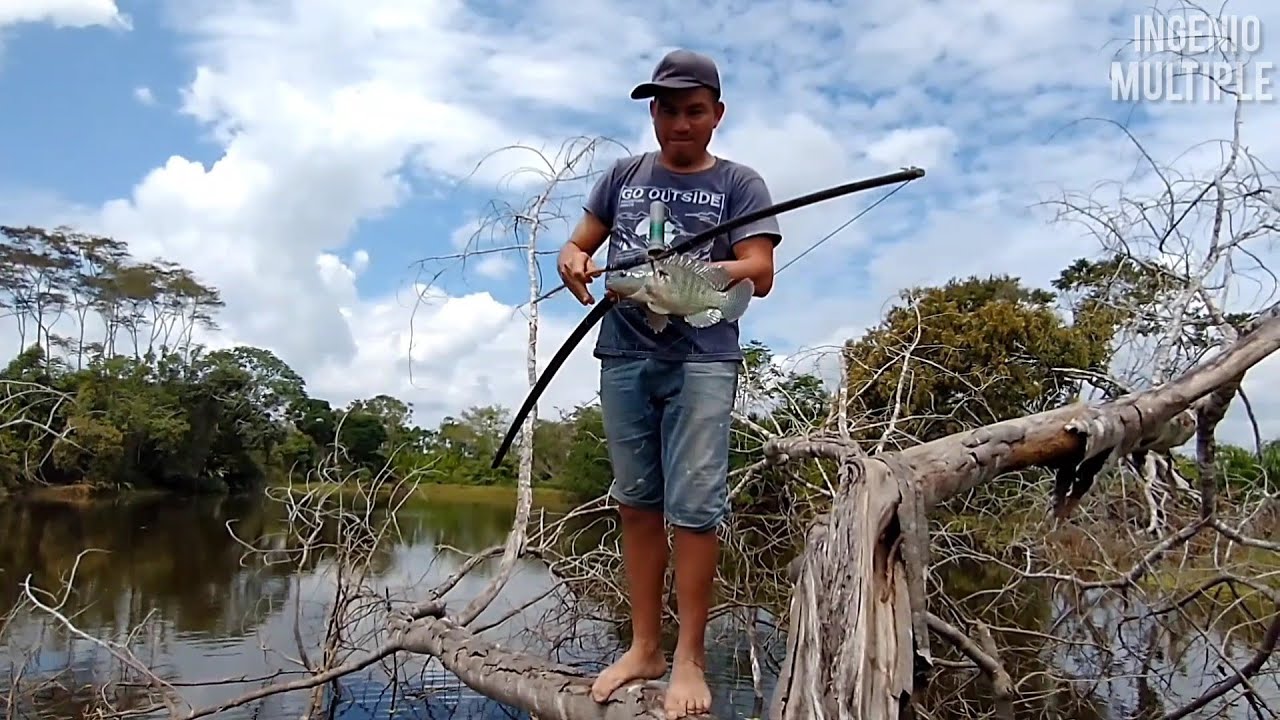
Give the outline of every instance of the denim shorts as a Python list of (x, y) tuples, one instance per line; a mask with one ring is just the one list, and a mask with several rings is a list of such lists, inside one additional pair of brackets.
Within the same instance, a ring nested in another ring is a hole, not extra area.
[(728, 512), (728, 460), (731, 420), (740, 369), (740, 361), (682, 362), (666, 360), (607, 357), (602, 359), (600, 393), (604, 429), (614, 477), (610, 494), (620, 505), (662, 511), (671, 526), (697, 531), (710, 531), (719, 525)]

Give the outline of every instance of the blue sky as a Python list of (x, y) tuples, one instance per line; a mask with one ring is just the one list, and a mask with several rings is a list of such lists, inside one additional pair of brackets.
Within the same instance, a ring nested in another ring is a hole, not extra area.
[[(31, 99), (9, 105), (0, 117), (0, 185), (15, 194), (39, 194), (72, 205), (95, 207), (126, 194), (137, 181), (174, 154), (209, 166), (221, 157), (223, 150), (206, 125), (180, 111), (181, 93), (194, 74), (191, 53), (172, 16), (158, 3), (119, 2), (133, 25), (127, 33), (108, 27), (59, 28), (47, 23), (28, 23), (11, 27), (4, 36), (4, 66), (0, 74), (0, 97)], [(361, 222), (350, 245), (369, 250), (374, 259), (356, 284), (361, 293), (379, 293), (407, 279), (410, 264), (432, 252), (428, 238), (445, 238), (489, 198), (483, 193), (466, 189), (451, 192), (425, 182), (412, 180), (416, 192), (391, 214)], [(23, 218), (18, 210), (10, 210), (4, 222), (38, 222), (39, 218)], [(465, 286), (464, 279), (451, 274), (442, 278), (443, 287)], [(431, 199), (432, 191), (450, 192), (445, 198)], [(145, 103), (137, 94), (144, 89), (153, 100)], [(494, 289), (509, 301), (507, 288)]]
[(0, 90), (6, 98), (25, 98), (24, 102), (7, 103), (0, 135), (0, 176), (8, 185), (54, 191), (71, 202), (95, 205), (109, 200), (175, 151), (212, 160), (218, 156), (218, 147), (198, 143), (198, 128), (171, 114), (150, 112), (133, 99), (132, 90), (142, 84), (178, 89), (186, 73), (170, 36), (154, 25), (154, 17), (137, 17), (135, 31), (128, 34), (98, 27), (68, 31), (35, 22), (10, 29), (5, 44), (5, 69), (0, 75)]
[(157, 25), (159, 18), (149, 15), (137, 17), (134, 33), (99, 27), (65, 29), (42, 23), (26, 23), (6, 28), (3, 37), (3, 65), (0, 74), (0, 94), (23, 101), (9, 103), (0, 118), (0, 181), (10, 188), (55, 193), (69, 202), (96, 205), (116, 196), (175, 151), (210, 160), (217, 158), (219, 148), (199, 142), (199, 128), (177, 116), (149, 111), (133, 99), (133, 88), (145, 85), (171, 89), (168, 94), (175, 94), (189, 72), (171, 36)]
[[(1077, 226), (1052, 222), (1034, 203), (1131, 176), (1138, 155), (1120, 132), (1096, 122), (1062, 130), (1084, 116), (1123, 119), (1163, 161), (1173, 161), (1192, 144), (1229, 132), (1229, 107), (1118, 104), (1110, 99), (1106, 67), (1143, 3), (1053, 0), (1015, 5), (971, 0), (800, 2), (791, 16), (777, 3), (651, 4), (534, 2), (517, 18), (508, 4), (371, 0), (363, 5), (255, 0), (203, 4), (66, 0), (56, 8), (27, 0), (0, 11), (0, 97), (15, 98), (0, 115), (0, 222), (69, 223), (126, 239), (140, 256), (164, 254), (219, 286), (229, 302), (210, 344), (249, 343), (269, 347), (305, 375), (313, 392), (339, 402), (386, 391), (414, 401), (425, 423), (475, 403), (517, 404), (523, 395), (523, 271), (513, 256), (505, 272), (447, 272), (430, 303), (413, 304), (414, 260), (454, 249), (450, 241), (497, 195), (500, 178), (523, 162), (511, 153), (490, 161), (479, 176), (460, 183), (479, 157), (503, 144), (525, 142), (552, 148), (571, 135), (609, 135), (638, 150), (653, 147), (644, 107), (625, 96), (670, 46), (689, 45), (719, 59), (730, 109), (712, 149), (761, 170), (778, 200), (915, 163), (929, 172), (790, 269), (743, 323), (745, 336), (764, 339), (784, 354), (830, 345), (863, 332), (902, 288), (974, 273), (1012, 273), (1043, 285), (1069, 260), (1102, 249)], [(878, 190), (783, 216), (784, 263), (886, 191)], [(595, 390), (595, 365), (584, 347), (555, 380), (547, 402), (560, 408), (589, 398)], [(564, 294), (542, 305), (545, 358), (584, 311)], [(1245, 133), (1262, 158), (1273, 148), (1275, 106), (1250, 107)], [(1229, 6), (1276, 19), (1274, 6), (1256, 1)], [(568, 227), (549, 229), (545, 247), (558, 247)], [(503, 196), (515, 201), (532, 189), (527, 185)]]
[[(193, 79), (193, 53), (179, 20), (161, 4), (120, 2), (119, 9), (129, 17), (130, 30), (102, 27), (67, 29), (44, 23), (27, 23), (10, 28), (5, 41), (6, 68), (0, 75), (0, 93), (36, 100), (13, 105), (0, 120), (0, 184), (20, 192), (46, 194), (73, 205), (93, 207), (123, 195), (142, 177), (174, 154), (209, 166), (221, 156), (224, 148), (211, 136), (209, 127), (181, 111), (183, 88)], [(356, 284), (361, 293), (379, 293), (407, 279), (413, 261), (450, 249), (442, 241), (491, 200), (491, 188), (455, 187), (404, 174), (411, 193), (390, 213), (361, 220), (348, 245), (370, 251), (372, 260)], [(618, 89), (611, 116), (596, 113), (589, 131), (621, 138), (643, 123), (644, 104), (625, 101), (625, 87)], [(866, 273), (865, 253), (857, 252), (813, 262), (808, 271), (814, 280), (862, 283)], [(896, 218), (909, 223), (951, 192), (944, 186), (920, 193), (918, 185), (896, 195), (891, 202), (912, 212)], [(831, 84), (823, 91), (826, 101), (876, 104), (892, 97), (889, 91), (867, 91)], [(519, 302), (526, 293), (522, 274), (509, 283), (480, 282), (502, 302)], [(448, 293), (477, 288), (476, 279), (449, 272), (438, 281)], [(921, 104), (898, 117), (905, 126), (930, 122), (934, 107)], [(953, 157), (957, 174), (982, 159), (962, 146)], [(726, 66), (752, 62), (752, 53), (732, 48), (720, 58)], [(944, 106), (957, 91), (939, 83), (925, 92)], [(875, 200), (890, 188), (862, 194), (848, 203), (851, 212)], [(1047, 134), (1056, 128), (1047, 123), (1010, 132)], [(725, 78), (730, 99), (745, 87), (730, 74)], [(787, 237), (789, 247), (819, 239)], [(564, 124), (577, 112), (548, 118)], [(766, 340), (785, 343), (785, 338), (773, 336)], [(817, 40), (830, 33), (818, 29)], [(137, 97), (144, 90), (149, 101)], [(544, 270), (553, 272), (549, 259)]]

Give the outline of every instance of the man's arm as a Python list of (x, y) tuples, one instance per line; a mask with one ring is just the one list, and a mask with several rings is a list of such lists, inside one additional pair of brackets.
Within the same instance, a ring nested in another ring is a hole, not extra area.
[(608, 238), (616, 203), (616, 191), (615, 186), (619, 165), (615, 163), (596, 183), (583, 206), (584, 211), (568, 240), (559, 253), (557, 267), (562, 280), (573, 295), (584, 305), (594, 304), (595, 300), (587, 288), (598, 270), (591, 258)]
[(726, 270), (734, 282), (744, 279), (750, 279), (754, 286), (754, 296), (759, 297), (766, 297), (772, 289), (774, 276), (774, 254), (775, 238), (769, 235), (755, 235), (739, 241), (731, 247), (736, 259), (717, 263)]
[(594, 255), (605, 242), (609, 234), (609, 229), (595, 214), (585, 210), (562, 250), (579, 250), (590, 256)]
[(584, 305), (594, 304), (594, 298), (586, 286), (592, 282), (593, 276), (598, 270), (591, 257), (602, 246), (609, 234), (609, 228), (595, 215), (589, 211), (585, 211), (568, 240), (559, 253), (557, 267), (562, 280), (573, 295)]
[[(782, 240), (777, 218), (770, 216), (730, 232), (730, 244), (735, 259), (716, 263), (726, 269), (734, 282), (744, 279), (750, 279), (754, 286), (754, 296), (766, 297), (774, 285), (774, 249)], [(744, 167), (733, 191), (729, 205), (732, 217), (738, 217), (773, 205), (771, 194), (763, 178), (754, 170)]]

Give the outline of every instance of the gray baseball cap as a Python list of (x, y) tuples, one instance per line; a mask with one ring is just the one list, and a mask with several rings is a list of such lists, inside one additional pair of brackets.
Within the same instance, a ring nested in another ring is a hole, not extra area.
[(663, 90), (675, 90), (699, 87), (707, 87), (719, 93), (721, 89), (718, 70), (714, 61), (708, 56), (685, 49), (678, 49), (670, 52), (661, 59), (655, 68), (650, 82), (641, 83), (634, 88), (631, 94), (632, 99), (652, 98)]

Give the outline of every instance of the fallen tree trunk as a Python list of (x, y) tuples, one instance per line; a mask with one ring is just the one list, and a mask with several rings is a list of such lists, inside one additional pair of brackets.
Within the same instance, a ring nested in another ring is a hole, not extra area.
[[(1167, 423), (1221, 386), (1237, 383), (1246, 371), (1280, 348), (1280, 304), (1260, 316), (1251, 329), (1219, 355), (1164, 386), (1095, 406), (1080, 403), (954, 435), (896, 453), (867, 458), (827, 442), (806, 447), (803, 441), (775, 444), (770, 451), (776, 462), (801, 453), (841, 458), (841, 487), (830, 512), (813, 526), (795, 578), (787, 656), (769, 714), (776, 720), (820, 720), (839, 717), (897, 718), (913, 692), (916, 661), (931, 663), (922, 623), (938, 623), (923, 606), (923, 577), (927, 545), (920, 543), (925, 513), (944, 501), (1009, 472), (1040, 466), (1066, 469), (1080, 493), (1105, 461), (1131, 453), (1162, 434)], [(556, 666), (479, 639), (438, 612), (405, 630), (410, 648), (433, 655), (472, 689), (548, 720), (615, 720), (661, 717), (661, 683), (643, 683), (619, 690), (608, 704), (598, 706), (589, 696), (590, 678), (573, 669)], [(975, 658), (980, 667), (991, 662), (989, 655)], [(968, 652), (982, 652), (979, 641)]]
[[(1008, 472), (1039, 466), (1056, 468), (1071, 484), (1057, 488), (1079, 499), (1106, 462), (1117, 459), (1166, 436), (1168, 424), (1222, 387), (1236, 388), (1247, 370), (1280, 348), (1280, 304), (1259, 316), (1250, 330), (1219, 355), (1166, 385), (1094, 407), (1081, 403), (953, 435), (883, 457), (843, 459), (842, 484), (831, 511), (812, 528), (805, 551), (793, 573), (796, 585), (790, 609), (788, 651), (771, 709), (772, 720), (826, 719), (839, 717), (896, 718), (907, 703), (914, 687), (912, 651), (926, 667), (932, 663), (921, 621), (923, 556), (928, 553), (927, 541), (903, 528), (924, 526), (923, 514), (942, 502)], [(912, 568), (911, 552), (921, 556)], [(830, 455), (829, 446), (815, 452)], [(1058, 497), (1059, 507), (1070, 498)], [(974, 658), (980, 667), (987, 658)]]
[[(765, 446), (768, 463), (803, 455), (839, 459), (839, 488), (830, 511), (811, 526), (804, 552), (793, 566), (794, 590), (790, 607), (788, 649), (770, 708), (771, 720), (893, 719), (909, 713), (919, 671), (930, 667), (929, 630), (957, 647), (991, 678), (997, 710), (1011, 718), (1011, 680), (1001, 666), (992, 637), (980, 623), (974, 623), (974, 639), (929, 612), (925, 604), (925, 578), (928, 562), (927, 513), (944, 501), (1007, 473), (1036, 466), (1059, 470), (1058, 506), (1085, 493), (1104, 463), (1170, 438), (1169, 421), (1179, 426), (1173, 436), (1185, 435), (1184, 414), (1194, 409), (1203, 426), (1196, 429), (1203, 437), (1220, 418), (1245, 372), (1280, 348), (1280, 303), (1267, 311), (1216, 357), (1163, 386), (1096, 406), (1077, 404), (957, 434), (899, 452), (867, 457), (849, 443), (784, 439)], [(577, 669), (546, 662), (481, 638), (447, 613), (441, 602), (428, 601), (392, 614), (390, 639), (370, 654), (308, 677), (258, 689), (235, 699), (185, 713), (185, 718), (205, 717), (277, 693), (319, 686), (401, 651), (432, 656), (472, 690), (531, 713), (537, 720), (634, 720), (663, 717), (663, 682), (644, 682), (620, 688), (606, 704), (595, 703), (588, 692), (593, 678)], [(1167, 546), (1214, 522), (1211, 515), (1162, 544)], [(1211, 492), (1202, 511), (1211, 514)], [(70, 621), (44, 606), (69, 626)]]
[(638, 683), (619, 690), (608, 704), (602, 705), (592, 699), (589, 692), (593, 677), (574, 668), (548, 662), (480, 638), (448, 617), (441, 606), (433, 606), (417, 614), (425, 616), (414, 622), (400, 622), (401, 644), (404, 650), (437, 657), (442, 665), (475, 691), (510, 706), (526, 710), (539, 720), (629, 720), (635, 718), (663, 717), (663, 682)]

